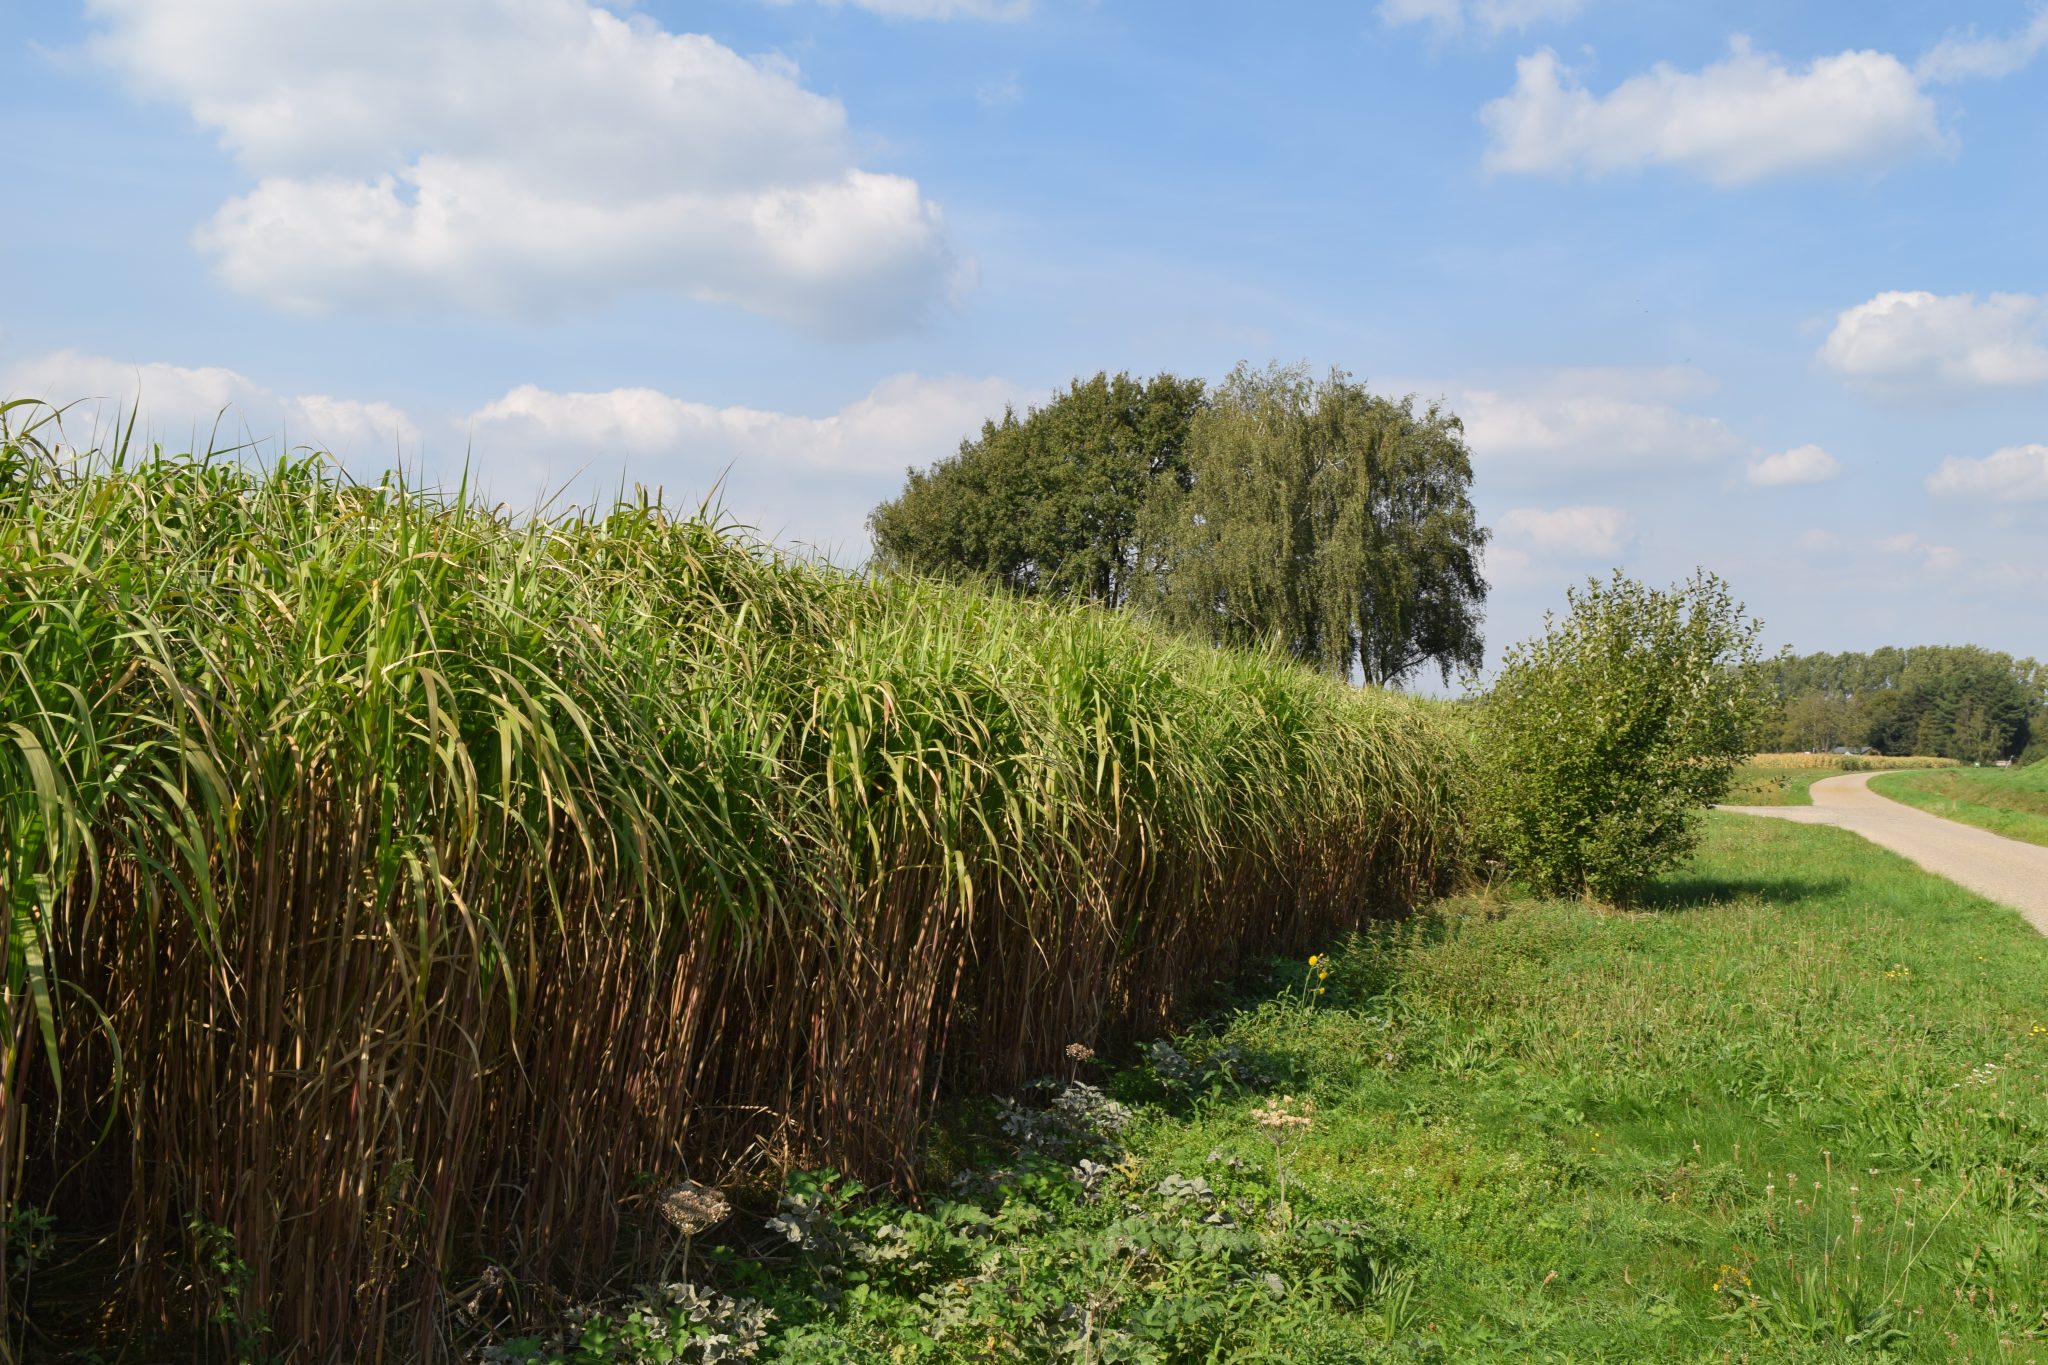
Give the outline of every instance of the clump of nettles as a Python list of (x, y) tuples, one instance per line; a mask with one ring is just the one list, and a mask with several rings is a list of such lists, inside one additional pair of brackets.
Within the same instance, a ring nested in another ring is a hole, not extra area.
[(1046, 1108), (1031, 1108), (1010, 1099), (999, 1100), (998, 1128), (1019, 1151), (1069, 1163), (1081, 1156), (1119, 1152), (1118, 1139), (1134, 1118), (1130, 1110), (1093, 1085), (1077, 1080), (1061, 1083)]
[(1264, 1090), (1276, 1084), (1278, 1079), (1258, 1058), (1237, 1044), (1228, 1044), (1201, 1051), (1183, 1050), (1164, 1040), (1150, 1043), (1145, 1050), (1145, 1060), (1155, 1080), (1169, 1094), (1199, 1094), (1217, 1090)]

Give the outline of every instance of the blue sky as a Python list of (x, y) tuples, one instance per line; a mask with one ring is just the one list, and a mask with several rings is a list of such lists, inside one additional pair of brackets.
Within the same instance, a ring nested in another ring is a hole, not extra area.
[(693, 502), (721, 479), (729, 511), (779, 538), (860, 557), (866, 509), (992, 414), (1098, 368), (1220, 376), (1241, 358), (1340, 366), (1379, 388), (1441, 399), (1467, 419), (1492, 548), (1491, 643), (1527, 635), (1572, 581), (1614, 565), (1667, 582), (1702, 564), (1727, 576), (1779, 641), (1805, 650), (1964, 640), (2036, 655), (2048, 647), (2048, 9), (2024, 2), (1692, 5), (1651, 0), (1389, 0), (1383, 4), (1142, 4), (1100, 0), (761, 0), (593, 5), (584, 0), (93, 0), (6, 7), (0, 145), (15, 205), (0, 223), (0, 388), (15, 395), (136, 400), (154, 432), (180, 446), (225, 405), (235, 435), (330, 444), (352, 469), (470, 467), (504, 500), (635, 480)]

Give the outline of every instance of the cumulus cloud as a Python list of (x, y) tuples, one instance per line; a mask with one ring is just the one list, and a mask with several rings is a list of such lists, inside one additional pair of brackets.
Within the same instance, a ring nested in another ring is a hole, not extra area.
[(1655, 473), (1748, 454), (1750, 448), (1716, 419), (1683, 411), (1668, 401), (1700, 391), (1707, 383), (1695, 370), (1564, 370), (1531, 377), (1512, 386), (1463, 386), (1444, 393), (1446, 404), (1463, 419), (1473, 456), (1489, 473), (1542, 475)]
[(131, 363), (66, 349), (0, 366), (0, 395), (42, 399), (65, 410), (61, 419), (64, 440), (85, 449), (103, 443), (134, 412), (138, 437), (168, 445), (224, 448), (246, 443), (311, 445), (340, 454), (376, 454), (387, 459), (418, 447), (420, 430), (403, 411), (385, 402), (352, 400), (317, 394), (282, 395), (233, 370), (217, 367), (188, 367), (159, 362)]
[(1693, 73), (1660, 64), (1601, 95), (1593, 93), (1548, 49), (1520, 59), (1514, 89), (1483, 107), (1480, 115), (1492, 138), (1483, 165), (1495, 173), (1596, 176), (1666, 165), (1724, 187), (1792, 175), (1849, 170), (1880, 171), (1949, 146), (1933, 104), (1906, 66), (1892, 55), (1873, 51), (1845, 51), (1795, 67), (1736, 38), (1726, 59)]
[(1565, 506), (1555, 509), (1519, 508), (1503, 513), (1494, 527), (1501, 540), (1539, 554), (1575, 558), (1609, 558), (1619, 553), (1634, 536), (1629, 515), (1615, 506)]
[(1927, 481), (1927, 489), (1936, 495), (1986, 497), (2014, 501), (2048, 500), (2048, 445), (2028, 444), (2004, 448), (1980, 459), (1948, 457)]
[(1811, 443), (1776, 454), (1761, 456), (1749, 462), (1746, 475), (1749, 485), (1760, 487), (1773, 487), (1818, 484), (1834, 478), (1841, 470), (1840, 462), (1822, 447)]
[(823, 334), (861, 334), (910, 327), (966, 276), (945, 243), (939, 211), (911, 180), (858, 167), (842, 105), (805, 89), (789, 61), (745, 58), (705, 36), (668, 32), (642, 13), (614, 13), (588, 0), (301, 0), (86, 0), (96, 28), (90, 49), (142, 94), (181, 105), (257, 180), (251, 191), (227, 202), (195, 236), (229, 286), (292, 310), (452, 308), (487, 314), (545, 315), (650, 290), (732, 305)]
[(1525, 29), (1539, 23), (1569, 20), (1585, 9), (1588, 0), (1382, 0), (1377, 12), (1383, 23), (1390, 27), (1425, 24), (1446, 37), (1475, 27), (1492, 34)]
[(694, 503), (717, 487), (721, 501), (743, 520), (770, 535), (836, 550), (862, 542), (865, 510), (897, 487), (905, 468), (949, 455), (986, 420), (1031, 396), (1003, 379), (901, 375), (885, 379), (861, 399), (821, 417), (700, 403), (645, 388), (573, 393), (521, 385), (469, 416), (464, 423), (479, 466), (491, 469), (501, 495), (516, 500), (569, 486), (585, 476), (614, 489), (621, 473), (639, 483), (663, 488), (672, 501)]
[(1976, 78), (1998, 79), (2015, 73), (2030, 64), (2048, 45), (2048, 4), (2037, 4), (2027, 26), (2003, 38), (1986, 38), (1973, 31), (1948, 36), (1916, 64), (1915, 73), (1923, 82), (1948, 82)]
[(1846, 378), (1885, 386), (1956, 391), (2024, 387), (2048, 383), (2048, 299), (2027, 294), (1939, 295), (1924, 291), (1887, 291), (1840, 313), (1818, 356), (1823, 366)]

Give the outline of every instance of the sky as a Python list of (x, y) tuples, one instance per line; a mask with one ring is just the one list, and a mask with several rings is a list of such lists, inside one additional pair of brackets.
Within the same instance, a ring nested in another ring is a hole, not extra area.
[(1489, 652), (1537, 630), (1571, 584), (1614, 567), (1665, 584), (1704, 566), (1726, 578), (1779, 644), (1807, 651), (1939, 642), (2048, 653), (2048, 5), (2020, 0), (1682, 3), (1678, 0), (1400, 0), (1252, 5), (1191, 0), (434, 0), (0, 0), (0, 164), (13, 193), (0, 233), (0, 395), (72, 402), (66, 436), (85, 445), (126, 405), (162, 444), (321, 445), (359, 477), (399, 464), (435, 480), (462, 476), (515, 508), (650, 485), (687, 507), (710, 499), (769, 538), (859, 562), (867, 510), (992, 417), (1099, 370), (1220, 377), (1241, 360), (1341, 368), (1379, 391), (1441, 401), (1465, 420), (1487, 550)]

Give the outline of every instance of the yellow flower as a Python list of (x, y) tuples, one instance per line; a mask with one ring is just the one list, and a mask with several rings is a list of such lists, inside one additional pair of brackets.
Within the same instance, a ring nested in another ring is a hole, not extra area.
[(1308, 959), (1308, 964), (1312, 967), (1316, 966), (1320, 961), (1320, 955), (1311, 955)]

